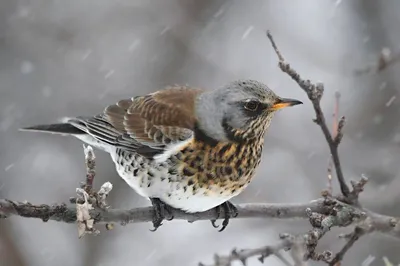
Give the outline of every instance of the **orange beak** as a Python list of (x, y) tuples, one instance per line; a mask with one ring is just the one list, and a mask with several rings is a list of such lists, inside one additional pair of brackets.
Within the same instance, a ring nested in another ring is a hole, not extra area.
[(276, 110), (275, 111), (283, 108), (296, 105), (302, 104), (304, 103), (300, 101), (295, 99), (283, 98), (281, 98), (276, 101), (276, 103), (272, 106), (272, 110)]

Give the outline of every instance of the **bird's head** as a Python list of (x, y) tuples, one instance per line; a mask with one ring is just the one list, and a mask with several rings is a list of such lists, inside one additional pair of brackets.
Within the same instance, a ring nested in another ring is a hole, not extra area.
[(300, 100), (279, 97), (263, 83), (253, 80), (238, 80), (218, 89), (201, 94), (197, 100), (196, 107), (196, 113), (199, 128), (210, 137), (220, 141), (245, 141), (262, 137), (269, 126), (274, 113), (278, 110), (287, 107), (302, 104)]

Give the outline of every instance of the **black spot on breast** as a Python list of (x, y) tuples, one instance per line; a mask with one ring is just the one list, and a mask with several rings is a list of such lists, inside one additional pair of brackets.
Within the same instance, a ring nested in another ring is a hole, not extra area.
[(236, 161), (235, 166), (235, 168), (238, 169), (242, 166), (242, 161), (240, 158)]
[(227, 175), (231, 175), (233, 171), (232, 167), (228, 166), (225, 167), (225, 172)]
[(195, 184), (192, 189), (194, 195), (195, 193), (196, 195), (198, 188), (198, 186)]
[(137, 176), (139, 169), (137, 169), (137, 168), (133, 170), (133, 175), (136, 176)]
[(183, 171), (184, 176), (193, 176), (195, 173), (191, 171), (187, 168), (184, 168)]
[(182, 160), (183, 159), (183, 155), (182, 152), (178, 152), (180, 153), (175, 154), (175, 158), (179, 159), (177, 160)]
[(150, 171), (148, 171), (148, 176), (150, 177), (154, 177), (154, 173)]
[(219, 158), (224, 157), (225, 153), (231, 148), (231, 144), (226, 144), (228, 145), (223, 146), (218, 153), (218, 156), (221, 157)]
[(232, 155), (227, 158), (226, 158), (225, 162), (228, 164), (232, 164), (233, 160), (235, 157), (236, 156), (238, 155), (236, 154), (232, 154)]
[(190, 153), (189, 154), (194, 152), (194, 150), (190, 147), (186, 147), (180, 152), (184, 154)]
[(239, 178), (242, 177), (243, 173), (243, 172), (242, 168), (238, 168), (237, 171)]
[(177, 170), (174, 168), (169, 168), (168, 170), (168, 174), (171, 175), (177, 175)]
[(204, 172), (204, 170), (205, 170), (203, 165), (201, 164), (200, 164), (197, 169), (198, 169), (198, 172)]
[(211, 173), (207, 173), (206, 176), (208, 180), (210, 180), (214, 179), (214, 177)]
[(215, 170), (216, 175), (219, 176), (223, 176), (224, 175), (223, 168), (224, 167), (216, 167)]
[(194, 184), (193, 180), (189, 180), (188, 182), (188, 186), (192, 186)]
[(190, 167), (193, 168), (195, 168), (197, 164), (196, 165), (196, 161), (192, 160), (190, 163)]

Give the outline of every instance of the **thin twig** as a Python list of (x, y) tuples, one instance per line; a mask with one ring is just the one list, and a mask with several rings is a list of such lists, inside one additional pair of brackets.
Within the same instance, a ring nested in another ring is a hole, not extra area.
[(90, 195), (92, 192), (94, 179), (96, 174), (95, 167), (96, 166), (95, 159), (96, 158), (92, 147), (88, 145), (83, 145), (85, 157), (86, 173), (86, 180), (84, 190)]
[[(277, 256), (286, 266), (291, 266), (290, 262), (289, 262), (283, 257), (279, 253), (279, 251), (285, 249), (290, 249), (294, 243), (289, 238), (285, 238), (275, 245), (271, 246), (267, 246), (253, 249), (247, 249), (239, 250), (233, 249), (229, 255), (225, 256), (214, 255), (214, 261), (212, 266), (229, 266), (236, 261), (240, 261), (243, 265), (247, 265), (247, 259), (254, 257), (258, 257), (259, 262), (263, 263), (266, 258), (272, 255)], [(199, 262), (199, 266), (207, 266), (204, 264)]]
[(354, 244), (359, 238), (365, 234), (365, 231), (360, 227), (356, 226), (353, 232), (350, 234), (344, 237), (347, 241), (345, 245), (342, 248), (334, 257), (329, 264), (329, 266), (335, 266), (340, 262), (341, 262), (343, 258), (346, 253)]
[[(338, 119), (339, 113), (339, 106), (340, 94), (341, 93), (337, 92), (335, 94), (335, 104), (333, 116), (333, 125), (332, 132), (333, 138), (336, 138), (338, 131), (338, 123), (339, 117)], [(333, 196), (332, 174), (332, 172), (333, 164), (332, 157), (330, 154), (329, 158), (328, 169), (328, 190), (331, 196), (332, 194)]]
[[(320, 105), (320, 101), (322, 97), (324, 89), (323, 84), (313, 84), (310, 80), (306, 80), (302, 79), (298, 73), (286, 63), (284, 58), (278, 48), (270, 32), (267, 30), (267, 36), (269, 39), (276, 54), (277, 54), (279, 61), (279, 66), (281, 70), (289, 75), (292, 79), (296, 81), (299, 86), (305, 91), (308, 97), (311, 101), (313, 105), (316, 116), (315, 122), (320, 126), (323, 133), (328, 144), (332, 157), (333, 162), (335, 167), (337, 177), (340, 185), (341, 191), (344, 197), (348, 198), (350, 194), (350, 190), (347, 184), (346, 184), (342, 170), (338, 152), (338, 146), (340, 141), (336, 141), (332, 136), (328, 127), (323, 113)], [(343, 117), (342, 127), (338, 127), (337, 136), (341, 135), (341, 131), (345, 122)], [(353, 199), (349, 199), (350, 203)]]

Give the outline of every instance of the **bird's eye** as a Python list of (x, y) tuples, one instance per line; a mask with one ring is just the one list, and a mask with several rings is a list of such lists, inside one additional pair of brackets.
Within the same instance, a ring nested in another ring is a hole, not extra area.
[(257, 111), (259, 107), (259, 105), (260, 103), (256, 101), (249, 101), (244, 104), (244, 108), (249, 111)]

